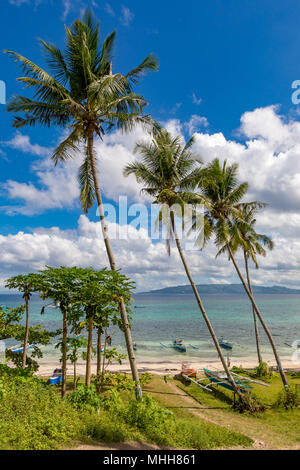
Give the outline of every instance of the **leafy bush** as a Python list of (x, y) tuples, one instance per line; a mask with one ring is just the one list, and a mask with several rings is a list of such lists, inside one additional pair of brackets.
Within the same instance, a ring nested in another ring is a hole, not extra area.
[(233, 405), (233, 409), (238, 412), (243, 413), (245, 412), (249, 414), (257, 414), (261, 413), (265, 411), (265, 407), (258, 399), (254, 394), (250, 395), (251, 394), (245, 394), (242, 399), (237, 400)]
[(92, 386), (80, 385), (75, 390), (67, 396), (68, 402), (72, 405), (78, 410), (87, 409), (93, 409), (97, 411), (100, 407), (101, 401), (100, 397), (94, 384), (90, 385)]
[(54, 449), (66, 444), (80, 435), (82, 426), (78, 415), (74, 409), (65, 401), (61, 400), (58, 394), (52, 389), (39, 379), (30, 377), (25, 374), (12, 373), (9, 378), (7, 374), (1, 376), (0, 424), (0, 449), (10, 449), (23, 450), (32, 449), (36, 450), (45, 449)]
[(253, 376), (256, 377), (271, 378), (273, 374), (272, 373), (269, 369), (269, 367), (267, 363), (265, 362), (260, 362), (258, 366), (255, 368)]
[(287, 410), (296, 408), (300, 406), (300, 390), (295, 386), (288, 386), (290, 387), (285, 387), (282, 392), (279, 393), (277, 400), (274, 406), (277, 407), (282, 407), (286, 409)]

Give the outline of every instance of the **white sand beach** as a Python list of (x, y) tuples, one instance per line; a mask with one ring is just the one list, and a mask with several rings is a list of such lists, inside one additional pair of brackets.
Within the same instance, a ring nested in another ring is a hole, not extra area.
[[(178, 361), (138, 361), (138, 369), (140, 373), (148, 372), (163, 375), (170, 373), (175, 373), (181, 370), (181, 362), (179, 358)], [(196, 370), (200, 370), (205, 367), (217, 370), (223, 369), (222, 368), (220, 361), (212, 359), (202, 359), (201, 362), (193, 360), (186, 361), (193, 366)], [(60, 367), (59, 363), (50, 361), (41, 363), (37, 375), (40, 376), (50, 376), (55, 368)], [(231, 367), (235, 366), (250, 369), (257, 366), (257, 361), (243, 358), (234, 358), (230, 364)], [(107, 370), (114, 372), (130, 373), (129, 361), (124, 361), (123, 365), (115, 364), (108, 366)], [(300, 367), (296, 365), (290, 360), (284, 360), (282, 366), (286, 369), (298, 370)], [(77, 363), (77, 375), (85, 375), (85, 363), (81, 361)], [(68, 364), (67, 371), (68, 376), (73, 376), (73, 368), (72, 364)], [(96, 361), (93, 361), (92, 366), (92, 374), (96, 374)], [(276, 369), (276, 365), (275, 361), (267, 361), (270, 367)]]

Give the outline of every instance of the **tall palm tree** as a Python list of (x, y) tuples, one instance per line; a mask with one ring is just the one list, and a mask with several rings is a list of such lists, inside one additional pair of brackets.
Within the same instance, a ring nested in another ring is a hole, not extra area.
[(124, 176), (134, 174), (138, 182), (144, 184), (142, 191), (154, 198), (154, 203), (161, 205), (159, 219), (167, 224), (170, 235), (167, 239), (169, 252), (169, 243), (172, 236), (175, 238), (176, 246), (202, 315), (210, 333), (227, 376), (237, 394), (242, 398), (241, 394), (229, 370), (213, 328), (203, 304), (182, 249), (176, 226), (177, 207), (181, 207), (183, 216), (187, 204), (197, 205), (203, 203), (203, 198), (196, 195), (193, 191), (195, 179), (202, 177), (202, 170), (199, 157), (190, 150), (194, 141), (192, 137), (186, 145), (182, 145), (180, 136), (172, 137), (165, 129), (155, 130), (152, 142), (141, 142), (136, 145), (135, 151), (141, 155), (142, 160), (133, 162), (127, 165), (124, 170)]
[(272, 334), (264, 320), (254, 298), (252, 289), (250, 289), (240, 270), (235, 257), (231, 242), (231, 236), (232, 228), (240, 225), (244, 226), (244, 230), (251, 231), (251, 225), (243, 219), (243, 209), (258, 208), (265, 205), (256, 201), (245, 203), (241, 202), (248, 189), (248, 183), (238, 183), (238, 164), (227, 165), (226, 160), (222, 166), (219, 160), (215, 158), (208, 166), (205, 171), (206, 178), (203, 180), (199, 179), (199, 187), (209, 206), (206, 216), (207, 221), (211, 227), (209, 233), (214, 233), (217, 246), (221, 247), (225, 245), (229, 256), (248, 296), (251, 302), (253, 308), (270, 342), (284, 386), (288, 386), (288, 384), (281, 362)]
[[(64, 53), (55, 45), (40, 41), (49, 69), (50, 73), (16, 52), (7, 51), (21, 66), (25, 75), (17, 79), (26, 87), (35, 90), (33, 99), (22, 96), (14, 96), (8, 104), (8, 111), (16, 113), (13, 124), (17, 128), (39, 124), (48, 127), (54, 125), (68, 128), (68, 135), (59, 145), (52, 155), (53, 163), (64, 162), (84, 149), (83, 161), (79, 173), (82, 206), (86, 213), (92, 206), (95, 198), (98, 206), (104, 241), (111, 269), (116, 271), (117, 267), (109, 238), (103, 205), (94, 146), (95, 137), (101, 138), (114, 127), (127, 131), (138, 123), (148, 125), (152, 123), (151, 117), (143, 114), (143, 107), (147, 104), (143, 97), (133, 92), (133, 85), (137, 84), (141, 76), (147, 72), (157, 70), (157, 59), (151, 54), (137, 67), (125, 75), (112, 73), (111, 63), (116, 35), (115, 31), (108, 35), (100, 48), (99, 37), (99, 23), (95, 21), (92, 11), (86, 9), (82, 20), (76, 20), (70, 28), (66, 27), (66, 47)], [(124, 302), (121, 297), (120, 305), (129, 360), (133, 377), (136, 383), (137, 397), (141, 396), (141, 391), (128, 318)]]
[[(258, 208), (254, 206), (250, 207), (246, 206), (241, 209), (242, 213), (241, 216), (243, 220), (235, 221), (231, 229), (230, 240), (230, 245), (234, 254), (240, 248), (243, 252), (246, 276), (249, 290), (253, 296), (253, 291), (249, 268), (249, 261), (251, 258), (257, 270), (259, 266), (256, 255), (266, 256), (266, 251), (265, 247), (270, 250), (273, 250), (274, 244), (270, 237), (266, 235), (257, 233), (254, 228), (256, 221), (255, 216)], [(253, 312), (254, 327), (255, 333), (258, 362), (262, 363), (262, 358), (258, 325), (257, 316), (254, 308), (252, 308)], [(227, 252), (226, 243), (219, 251), (218, 255), (226, 251)]]

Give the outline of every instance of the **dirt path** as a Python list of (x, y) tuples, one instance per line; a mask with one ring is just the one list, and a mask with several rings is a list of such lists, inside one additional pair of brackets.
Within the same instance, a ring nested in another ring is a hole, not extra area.
[[(185, 403), (190, 405), (190, 411), (197, 416), (202, 419), (210, 422), (217, 425), (220, 425), (234, 431), (240, 431), (236, 426), (227, 423), (213, 415), (209, 416), (206, 409), (197, 401), (175, 385), (175, 384), (168, 382), (168, 385), (170, 389), (184, 400)], [(234, 449), (242, 449), (246, 450), (253, 449), (257, 450), (270, 449), (267, 443), (260, 440), (256, 438), (256, 436), (251, 433), (247, 432), (246, 434), (244, 430), (242, 432), (251, 438), (254, 442), (253, 447), (249, 448), (241, 447), (234, 447)], [(227, 448), (227, 450), (232, 450), (232, 448)]]
[(142, 450), (154, 450), (161, 449), (157, 446), (146, 443), (130, 442), (124, 442), (122, 443), (98, 443), (94, 445), (92, 445), (82, 444), (76, 447), (67, 450), (93, 450), (97, 451), (108, 450), (137, 450), (135, 451)]
[(255, 442), (251, 449), (262, 450), (280, 449), (281, 450), (300, 450), (300, 444), (289, 444), (282, 432), (278, 432), (278, 429), (272, 429), (272, 425), (264, 422), (258, 418), (256, 420), (253, 416), (241, 415), (237, 413), (230, 413), (227, 411), (220, 408), (210, 408), (203, 405), (189, 395), (174, 383), (168, 382), (168, 385), (172, 392), (180, 395), (181, 399), (188, 403), (191, 407), (190, 411), (203, 419), (213, 423), (227, 428), (234, 431), (240, 432), (249, 437)]

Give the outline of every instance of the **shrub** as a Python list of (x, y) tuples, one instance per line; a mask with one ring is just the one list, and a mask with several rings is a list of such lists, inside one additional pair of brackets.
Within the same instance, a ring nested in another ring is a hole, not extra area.
[(288, 410), (296, 408), (300, 406), (300, 391), (298, 390), (296, 386), (288, 386), (290, 387), (285, 387), (282, 392), (280, 392), (274, 406), (277, 407), (282, 407)]
[(2, 386), (2, 400), (0, 400), (0, 449), (9, 449), (24, 450), (31, 449), (35, 450), (48, 449), (54, 449), (66, 444), (80, 435), (80, 430), (82, 426), (80, 418), (74, 409), (65, 401), (61, 400), (58, 394), (52, 389), (39, 379), (30, 377), (14, 372), (9, 372), (9, 381), (4, 373), (1, 378)]
[(101, 400), (96, 388), (96, 387), (93, 383), (91, 386), (81, 385), (78, 386), (77, 389), (68, 395), (67, 400), (72, 406), (78, 410), (91, 409), (98, 410), (101, 404)]
[(261, 404), (257, 397), (255, 395), (245, 394), (242, 399), (238, 399), (233, 405), (233, 409), (238, 412), (242, 413), (246, 412), (250, 414), (255, 414), (262, 413), (265, 409), (265, 405)]
[(272, 372), (270, 372), (268, 364), (265, 362), (260, 362), (258, 366), (255, 368), (253, 377), (258, 377), (271, 378), (272, 376)]

